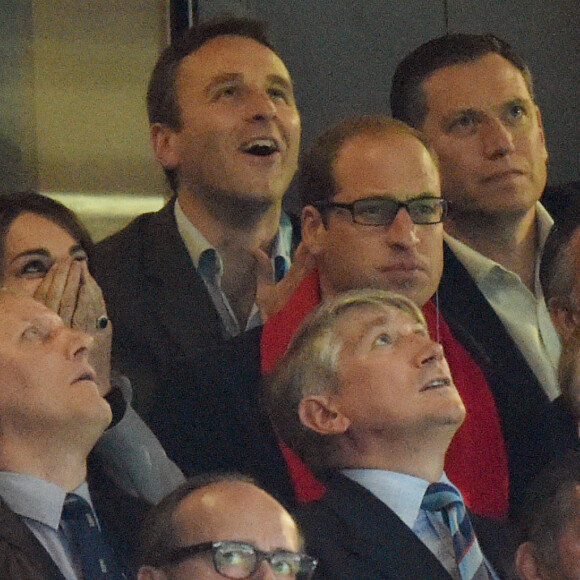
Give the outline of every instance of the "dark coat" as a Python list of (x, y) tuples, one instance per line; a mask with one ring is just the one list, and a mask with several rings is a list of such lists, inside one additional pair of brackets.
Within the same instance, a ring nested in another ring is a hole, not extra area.
[[(132, 559), (138, 533), (143, 518), (150, 506), (125, 494), (113, 485), (110, 480), (99, 474), (97, 464), (90, 467), (89, 484), (92, 501), (107, 542), (113, 549), (120, 565), (129, 580), (135, 577), (132, 568)], [(64, 580), (64, 576), (41, 544), (20, 517), (11, 510), (0, 498), (0, 577), (4, 580)]]
[[(314, 578), (318, 580), (415, 580), (419, 579), (440, 580), (450, 580), (450, 576), (433, 554), (392, 510), (365, 488), (338, 473), (332, 473), (324, 480), (327, 487), (326, 493), (321, 500), (308, 504), (299, 510), (297, 517), (306, 541), (306, 552), (320, 560)], [(503, 557), (500, 553), (506, 530), (500, 525), (479, 519), (473, 522), (483, 551), (493, 565), (500, 568)], [(494, 538), (486, 544), (484, 537)], [(485, 525), (485, 533), (480, 536)]]
[(454, 334), (484, 371), (496, 403), (507, 451), (510, 480), (510, 509), (516, 510), (529, 483), (553, 457), (563, 454), (573, 443), (557, 418), (549, 399), (529, 365), (495, 312), (479, 290), (467, 271), (446, 244), (445, 246), (443, 275), (439, 288), (439, 303), (442, 314)]
[(97, 245), (91, 267), (103, 291), (114, 329), (113, 348), (113, 366), (131, 379), (136, 397), (136, 407), (157, 436), (168, 454), (187, 475), (216, 470), (236, 470), (253, 476), (270, 492), (287, 505), (293, 505), (293, 492), (286, 465), (269, 421), (264, 414), (260, 400), (260, 327), (231, 339), (223, 338), (221, 321), (203, 281), (197, 273), (178, 231), (174, 216), (174, 200), (158, 212), (141, 215), (123, 230)]

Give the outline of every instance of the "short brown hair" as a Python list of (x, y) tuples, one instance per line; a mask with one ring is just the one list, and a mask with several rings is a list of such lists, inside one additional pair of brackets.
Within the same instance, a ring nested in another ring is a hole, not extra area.
[(285, 354), (270, 377), (266, 379), (265, 399), (268, 412), (279, 435), (315, 473), (331, 467), (336, 450), (336, 437), (323, 436), (304, 426), (299, 419), (299, 405), (306, 396), (327, 393), (337, 393), (340, 388), (338, 373), (339, 356), (343, 346), (339, 330), (339, 323), (347, 312), (368, 307), (376, 309), (396, 308), (410, 315), (419, 323), (425, 326), (425, 319), (415, 304), (404, 296), (377, 289), (364, 289), (347, 292), (324, 302), (306, 318), (293, 338)]
[[(25, 213), (31, 213), (45, 218), (53, 222), (67, 232), (75, 241), (79, 243), (89, 258), (89, 265), (94, 245), (89, 233), (74, 212), (59, 202), (33, 191), (16, 192), (0, 196), (0, 258), (2, 265), (4, 262), (6, 237), (13, 222), (21, 215)], [(3, 270), (0, 266), (0, 284), (5, 276)]]
[(427, 137), (415, 129), (400, 121), (384, 115), (363, 115), (354, 117), (346, 118), (320, 135), (308, 151), (302, 156), (298, 177), (298, 185), (302, 206), (313, 205), (332, 200), (338, 192), (334, 172), (335, 162), (345, 142), (359, 136), (380, 136), (392, 134), (407, 134), (418, 139), (427, 149), (437, 166), (438, 158)]
[[(579, 516), (579, 505), (577, 500), (576, 491), (580, 483), (580, 454), (575, 449), (546, 466), (527, 491), (522, 508), (517, 515), (517, 521), (519, 533), (518, 544), (525, 542), (532, 542), (536, 562), (551, 573), (556, 573), (561, 567), (559, 541), (565, 528), (568, 523)], [(555, 577), (550, 574), (550, 578)]]
[[(154, 68), (149, 82), (147, 94), (147, 105), (149, 124), (159, 123), (178, 131), (181, 127), (181, 113), (178, 102), (176, 83), (179, 68), (183, 59), (193, 53), (210, 40), (223, 36), (238, 36), (250, 38), (277, 53), (268, 34), (266, 25), (263, 21), (246, 18), (226, 17), (209, 21), (192, 27), (174, 43), (168, 46), (161, 54)], [(176, 193), (179, 184), (176, 170), (165, 168), (165, 173), (172, 190)]]
[(392, 81), (390, 99), (392, 116), (420, 129), (428, 112), (426, 98), (423, 88), (424, 81), (437, 70), (459, 64), (464, 64), (476, 61), (488, 54), (493, 53), (500, 55), (518, 69), (522, 74), (531, 97), (534, 98), (532, 75), (527, 64), (508, 43), (492, 34), (481, 35), (454, 33), (435, 38), (421, 45), (405, 57), (396, 68)]
[(576, 381), (578, 373), (577, 368), (578, 366), (577, 361), (580, 354), (580, 325), (574, 331), (570, 339), (564, 342), (558, 365), (558, 380), (562, 395), (572, 412), (575, 419), (580, 421), (580, 388), (576, 385)]
[(539, 277), (546, 303), (549, 309), (553, 299), (564, 305), (571, 305), (578, 308), (580, 305), (572, 303), (574, 297), (573, 292), (577, 275), (574, 265), (574, 261), (571, 249), (572, 242), (580, 230), (580, 199), (572, 198), (567, 206), (567, 214), (552, 227), (546, 241), (542, 253), (539, 272)]

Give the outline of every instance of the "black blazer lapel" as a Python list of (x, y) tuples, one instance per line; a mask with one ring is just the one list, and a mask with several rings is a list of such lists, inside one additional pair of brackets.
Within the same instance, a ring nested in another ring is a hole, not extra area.
[(59, 569), (43, 547), (23, 521), (0, 500), (0, 577), (5, 578), (18, 578), (18, 580), (65, 580)]
[[(415, 580), (419, 578), (428, 578), (432, 580), (450, 580), (450, 576), (436, 558), (394, 512), (363, 487), (338, 473), (333, 473), (324, 480), (327, 485), (327, 491), (323, 499), (305, 508), (302, 520), (306, 522), (307, 551), (311, 540), (317, 544), (316, 534), (327, 537), (326, 541), (336, 544), (332, 547), (344, 557), (344, 562), (337, 563), (344, 571), (343, 579), (349, 577), (349, 568), (359, 571), (365, 567), (365, 578), (392, 580)], [(324, 560), (326, 555), (322, 552), (314, 555)]]
[(493, 395), (499, 415), (508, 456), (510, 476), (510, 493), (512, 502), (518, 503), (521, 496), (530, 481), (547, 461), (546, 453), (551, 444), (547, 434), (558, 429), (552, 422), (552, 413), (549, 400), (532, 370), (495, 312), (479, 290), (465, 268), (445, 243), (444, 256), (444, 272), (439, 288), (439, 303), (443, 316), (454, 334), (483, 370)]
[(210, 343), (222, 340), (221, 322), (204, 283), (195, 270), (186, 247), (178, 232), (174, 214), (174, 201), (172, 201), (146, 223), (142, 229), (142, 241), (141, 266), (149, 292), (142, 294), (147, 297), (146, 307), (151, 310), (176, 344), (180, 345), (185, 353), (194, 348), (204, 348)]

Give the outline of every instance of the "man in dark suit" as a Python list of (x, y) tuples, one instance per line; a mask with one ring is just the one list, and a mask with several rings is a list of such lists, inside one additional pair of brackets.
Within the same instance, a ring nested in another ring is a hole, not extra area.
[(280, 498), (290, 501), (292, 494), (276, 440), (259, 407), (257, 386), (259, 379), (259, 335), (271, 301), (293, 277), (289, 275), (278, 285), (274, 285), (288, 270), (293, 241), (291, 220), (282, 212), (282, 198), (297, 168), (301, 122), (295, 103), (290, 75), (272, 46), (261, 23), (244, 19), (227, 19), (192, 28), (178, 43), (167, 48), (159, 58), (149, 84), (148, 105), (152, 144), (175, 195), (160, 213), (141, 215), (125, 229), (98, 245), (92, 264), (115, 327), (113, 356), (114, 366), (132, 379), (138, 411), (142, 413), (172, 458), (188, 474), (220, 468), (249, 472)]
[[(307, 551), (320, 560), (316, 578), (339, 579), (498, 578), (482, 552), (460, 494), (443, 472), (444, 458), (451, 439), (465, 418), (465, 407), (455, 387), (441, 345), (431, 340), (422, 314), (408, 298), (379, 290), (363, 290), (340, 295), (320, 306), (296, 334), (266, 389), (267, 408), (281, 437), (325, 482), (328, 488), (322, 499), (307, 505), (297, 516), (305, 535)], [(434, 506), (433, 497), (444, 490), (451, 503)], [(488, 556), (501, 545), (497, 529)]]
[[(0, 576), (9, 580), (100, 578), (119, 579), (130, 576), (126, 562), (131, 550), (127, 541), (133, 537), (144, 507), (118, 492), (104, 477), (102, 469), (87, 475), (87, 456), (112, 419), (111, 408), (99, 392), (95, 379), (96, 374), (87, 361), (93, 338), (83, 332), (66, 326), (58, 315), (33, 299), (3, 290), (0, 296)], [(85, 510), (89, 520), (94, 522), (96, 513), (99, 529), (93, 544), (102, 569), (109, 571), (98, 576), (90, 572), (80, 545), (87, 545), (63, 511), (71, 502)]]
[[(391, 88), (391, 108), (394, 116), (423, 131), (430, 139), (439, 157), (443, 196), (453, 205), (445, 228), (447, 233), (443, 275), (439, 289), (439, 305), (452, 330), (464, 329), (479, 347), (471, 352), (490, 379), (505, 434), (510, 441), (510, 453), (525, 460), (528, 455), (537, 463), (542, 444), (533, 447), (533, 429), (528, 417), (539, 417), (559, 393), (557, 372), (560, 344), (547, 310), (538, 276), (541, 251), (553, 221), (539, 201), (545, 186), (547, 153), (541, 114), (535, 101), (531, 73), (525, 61), (504, 41), (492, 35), (451, 34), (426, 42), (403, 59), (396, 69)], [(519, 495), (532, 473), (514, 473), (512, 493)]]

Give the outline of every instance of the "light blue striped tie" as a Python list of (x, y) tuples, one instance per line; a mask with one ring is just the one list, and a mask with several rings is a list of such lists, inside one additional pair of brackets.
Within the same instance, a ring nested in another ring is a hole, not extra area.
[(428, 486), (421, 507), (424, 511), (441, 512), (445, 523), (449, 527), (452, 536), (455, 555), (462, 580), (494, 580), (498, 577), (487, 566), (460, 494), (452, 487), (443, 483), (433, 483)]

